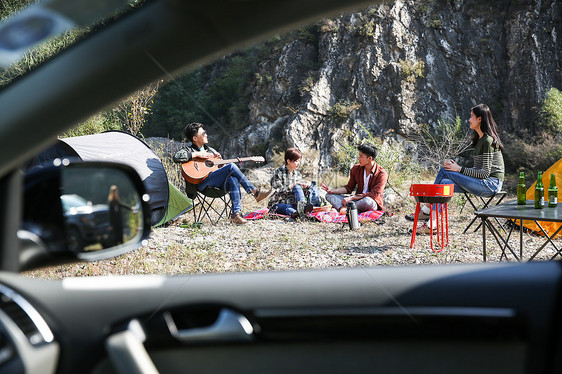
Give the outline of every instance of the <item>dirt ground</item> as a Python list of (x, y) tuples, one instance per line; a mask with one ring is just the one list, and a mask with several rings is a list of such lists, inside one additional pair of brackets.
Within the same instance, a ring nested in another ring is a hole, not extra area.
[[(258, 271), (281, 271), (299, 269), (353, 267), (426, 265), (439, 264), (481, 263), (483, 259), (482, 252), (482, 230), (472, 232), (479, 222), (466, 234), (461, 233), (473, 217), (473, 212), (467, 206), (461, 209), (463, 203), (455, 198), (449, 205), (449, 243), (444, 249), (435, 244), (431, 250), (429, 235), (417, 235), (414, 247), (410, 248), (412, 223), (403, 217), (414, 211), (414, 202), (406, 199), (394, 206), (387, 215), (374, 222), (364, 222), (358, 230), (349, 230), (347, 224), (325, 223), (306, 221), (288, 222), (283, 219), (264, 218), (239, 226), (224, 220), (215, 225), (205, 222), (201, 226), (193, 225), (193, 216), (190, 212), (164, 227), (154, 228), (148, 241), (142, 248), (120, 257), (103, 261), (53, 267), (29, 272), (29, 276), (59, 279), (63, 277), (117, 274), (185, 274)], [(487, 262), (518, 261), (507, 249), (507, 256), (503, 255), (501, 249), (489, 232), (487, 238)], [(525, 231), (523, 260), (528, 260), (544, 242), (543, 237)], [(536, 256), (534, 260), (550, 260), (556, 252), (550, 243)], [(518, 255), (519, 246), (519, 231), (514, 231), (511, 235), (510, 244)], [(562, 249), (562, 239), (557, 239), (554, 243)]]

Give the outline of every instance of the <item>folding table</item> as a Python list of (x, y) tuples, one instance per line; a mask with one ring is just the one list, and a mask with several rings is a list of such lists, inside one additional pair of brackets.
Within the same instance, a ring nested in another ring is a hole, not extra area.
[[(538, 221), (553, 222), (562, 222), (562, 204), (558, 204), (557, 208), (550, 208), (546, 207), (539, 209), (534, 209), (534, 200), (527, 200), (526, 205), (517, 205), (517, 201), (513, 200), (508, 202), (477, 211), (474, 213), (482, 219), (483, 261), (486, 261), (486, 228), (488, 228), (501, 248), (502, 252), (500, 259), (507, 255), (506, 249), (519, 261), (522, 261), (523, 255), (523, 220), (529, 220), (535, 222), (545, 237), (545, 243), (537, 250), (533, 254), (529, 259), (529, 261), (533, 260), (542, 250), (549, 243), (553, 246), (556, 252), (552, 259), (559, 255), (562, 257), (562, 248), (558, 248), (552, 240), (562, 229), (562, 224), (552, 235), (548, 235)], [(520, 242), (519, 255), (509, 244), (509, 240), (514, 229), (515, 225), (511, 226), (509, 232), (503, 236), (501, 231), (493, 225), (491, 218), (503, 218), (512, 219), (515, 223), (519, 221)]]

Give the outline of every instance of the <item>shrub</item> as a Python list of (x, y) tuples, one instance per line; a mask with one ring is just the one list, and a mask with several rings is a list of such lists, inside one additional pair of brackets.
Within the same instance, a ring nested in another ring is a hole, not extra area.
[(340, 124), (347, 120), (352, 112), (360, 108), (361, 104), (354, 102), (349, 102), (339, 101), (331, 107), (328, 111), (328, 118), (329, 118)]
[(417, 61), (411, 60), (399, 60), (399, 66), (405, 81), (412, 83), (414, 83), (417, 78), (424, 78), (425, 62), (419, 58)]
[(513, 172), (524, 171), (526, 175), (530, 175), (535, 179), (538, 171), (544, 171), (561, 158), (562, 158), (562, 145), (547, 132), (544, 132), (540, 134), (532, 137), (527, 133), (523, 134), (505, 134), (504, 139), (504, 150), (503, 152), (506, 171), (513, 173)]
[(80, 136), (89, 135), (95, 134), (110, 130), (120, 130), (119, 123), (111, 121), (111, 118), (104, 113), (98, 113), (90, 118), (84, 122), (74, 127), (59, 135), (59, 137), (64, 138)]
[(375, 34), (375, 29), (376, 25), (374, 21), (372, 20), (371, 20), (360, 26), (358, 26), (356, 30), (357, 34), (361, 36), (366, 38), (370, 38), (374, 36)]

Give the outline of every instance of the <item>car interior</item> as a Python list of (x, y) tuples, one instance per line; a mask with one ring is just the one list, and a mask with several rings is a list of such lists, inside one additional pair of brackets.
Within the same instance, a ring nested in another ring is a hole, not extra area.
[[(58, 134), (149, 83), (160, 79), (172, 80), (181, 73), (251, 43), (322, 18), (364, 8), (382, 1), (334, 0), (211, 0), (203, 2), (184, 0), (123, 1), (57, 0), (40, 2), (0, 26), (0, 61), (19, 58), (18, 48), (75, 26), (85, 28), (79, 41), (0, 89), (0, 236), (0, 373), (359, 373), (370, 372), (397, 373), (557, 373), (562, 371), (562, 301), (560, 261), (547, 262), (360, 268), (246, 273), (84, 277), (49, 280), (21, 276), (20, 271), (53, 265), (110, 258), (139, 248), (150, 234), (149, 196), (134, 169), (117, 163), (87, 163), (63, 158), (23, 174), (22, 167), (32, 156), (54, 142)], [(80, 196), (82, 211), (92, 211), (116, 184), (119, 188), (124, 226), (118, 241), (108, 230), (112, 219), (82, 223), (89, 226), (89, 241), (79, 241), (68, 227), (71, 212), (60, 203), (63, 195)], [(9, 35), (18, 35), (12, 43)]]

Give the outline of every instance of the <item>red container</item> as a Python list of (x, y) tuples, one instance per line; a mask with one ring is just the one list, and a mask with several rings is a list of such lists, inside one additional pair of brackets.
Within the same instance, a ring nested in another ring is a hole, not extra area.
[(413, 184), (410, 188), (410, 196), (413, 196), (417, 202), (424, 203), (448, 203), (453, 196), (454, 190), (454, 184)]

